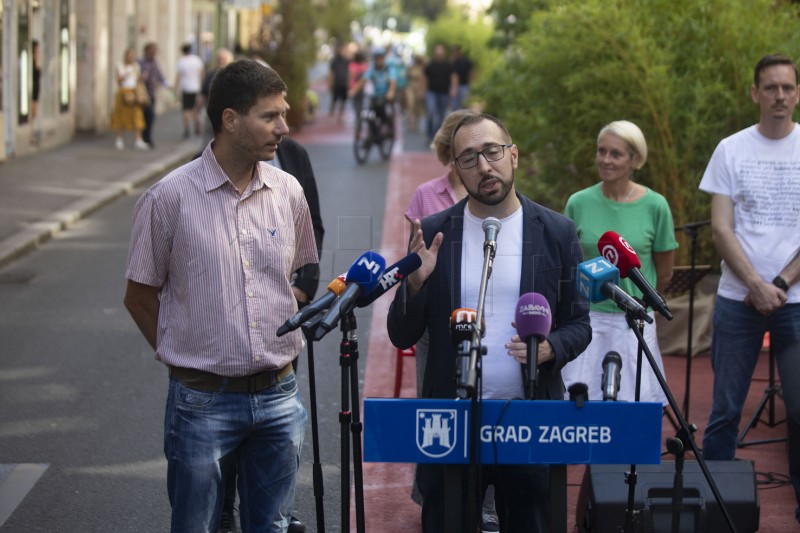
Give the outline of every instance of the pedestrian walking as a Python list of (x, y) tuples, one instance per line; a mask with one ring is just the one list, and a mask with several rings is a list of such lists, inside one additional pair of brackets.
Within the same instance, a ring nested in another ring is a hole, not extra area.
[(192, 127), (195, 135), (201, 135), (199, 113), (202, 103), (200, 95), (204, 73), (204, 66), (200, 57), (192, 53), (192, 48), (190, 44), (184, 44), (181, 50), (183, 55), (179, 58), (176, 64), (176, 73), (175, 89), (180, 95), (183, 123), (183, 138), (189, 138), (191, 134), (190, 126)]
[(139, 62), (141, 73), (141, 78), (148, 92), (149, 100), (146, 104), (142, 106), (145, 125), (142, 134), (143, 141), (153, 148), (152, 130), (155, 122), (158, 88), (169, 86), (156, 59), (158, 48), (156, 42), (150, 42), (145, 45), (143, 51), (143, 55)]
[(123, 150), (125, 146), (123, 136), (125, 131), (133, 131), (135, 137), (134, 148), (140, 150), (149, 150), (150, 146), (142, 140), (142, 135), (145, 125), (142, 107), (137, 96), (136, 88), (141, 79), (140, 67), (136, 60), (136, 56), (134, 48), (128, 48), (123, 55), (123, 62), (117, 65), (115, 74), (117, 85), (117, 90), (111, 120), (111, 129), (116, 132), (115, 146), (117, 150)]

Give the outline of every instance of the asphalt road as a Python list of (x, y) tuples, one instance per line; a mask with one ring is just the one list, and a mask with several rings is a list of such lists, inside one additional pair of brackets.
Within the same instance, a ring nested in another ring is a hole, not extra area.
[[(132, 207), (141, 190), (120, 198), (0, 271), (0, 428), (0, 463), (12, 464), (25, 463), (47, 465), (42, 476), (0, 528), (1, 532), (155, 532), (168, 530), (169, 508), (166, 493), (166, 466), (162, 449), (162, 425), (167, 376), (123, 307), (124, 275)], [(380, 245), (388, 165), (373, 155), (366, 166), (356, 166), (349, 142), (306, 144), (316, 171), (326, 231), (320, 292), (331, 278), (344, 271), (361, 252)], [(340, 415), (341, 405), (339, 351), (341, 333), (336, 330), (314, 345), (321, 457), (324, 478), (326, 531), (340, 532)], [(312, 532), (316, 529), (312, 475), (311, 432), (309, 428), (304, 446), (295, 509)], [(361, 357), (358, 369), (363, 376), (365, 350), (369, 337), (369, 309), (356, 313)], [(302, 353), (299, 374), (307, 408), (309, 380), (306, 352)]]

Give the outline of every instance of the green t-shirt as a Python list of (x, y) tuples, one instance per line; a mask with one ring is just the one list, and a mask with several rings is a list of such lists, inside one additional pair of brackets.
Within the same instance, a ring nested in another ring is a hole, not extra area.
[[(679, 246), (675, 238), (673, 220), (669, 206), (664, 197), (648, 188), (642, 197), (629, 203), (622, 203), (610, 200), (602, 193), (601, 182), (569, 196), (564, 214), (576, 223), (577, 232), (583, 251), (585, 261), (600, 256), (597, 245), (599, 239), (607, 230), (615, 231), (625, 239), (635, 250), (642, 264), (640, 270), (651, 285), (656, 286), (656, 271), (652, 253), (672, 251)], [(591, 310), (612, 313), (622, 313), (611, 300), (591, 304)], [(627, 293), (635, 297), (641, 297), (643, 293), (628, 279), (621, 279), (619, 285)]]

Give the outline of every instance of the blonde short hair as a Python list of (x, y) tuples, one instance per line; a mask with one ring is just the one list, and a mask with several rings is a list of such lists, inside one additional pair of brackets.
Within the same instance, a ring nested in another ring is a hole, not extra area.
[(449, 164), (453, 159), (451, 151), (451, 141), (452, 133), (456, 126), (466, 117), (474, 114), (473, 111), (466, 109), (460, 109), (450, 113), (444, 120), (441, 126), (435, 135), (431, 147), (435, 152), (438, 160), (444, 165)]
[(602, 128), (599, 133), (597, 138), (598, 142), (604, 134), (609, 133), (614, 135), (622, 140), (628, 145), (631, 156), (638, 156), (639, 161), (635, 167), (637, 170), (643, 167), (647, 159), (647, 144), (643, 133), (637, 125), (627, 120), (621, 120), (612, 122)]

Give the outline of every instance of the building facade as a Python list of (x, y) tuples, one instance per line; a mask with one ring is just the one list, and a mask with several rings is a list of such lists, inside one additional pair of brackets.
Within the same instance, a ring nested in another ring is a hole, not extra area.
[[(174, 83), (176, 62), (183, 44), (189, 42), (204, 60), (211, 59), (214, 47), (225, 46), (233, 49), (240, 38), (240, 14), (253, 8), (234, 1), (212, 0), (0, 0), (0, 153), (0, 160), (23, 156), (67, 142), (78, 132), (102, 133), (108, 130), (116, 89), (115, 66), (122, 61), (126, 49), (132, 46), (140, 57), (145, 43), (156, 42), (159, 49), (157, 58), (170, 85)], [(167, 89), (159, 101), (160, 110), (177, 105)], [(37, 84), (35, 70), (40, 72)]]

